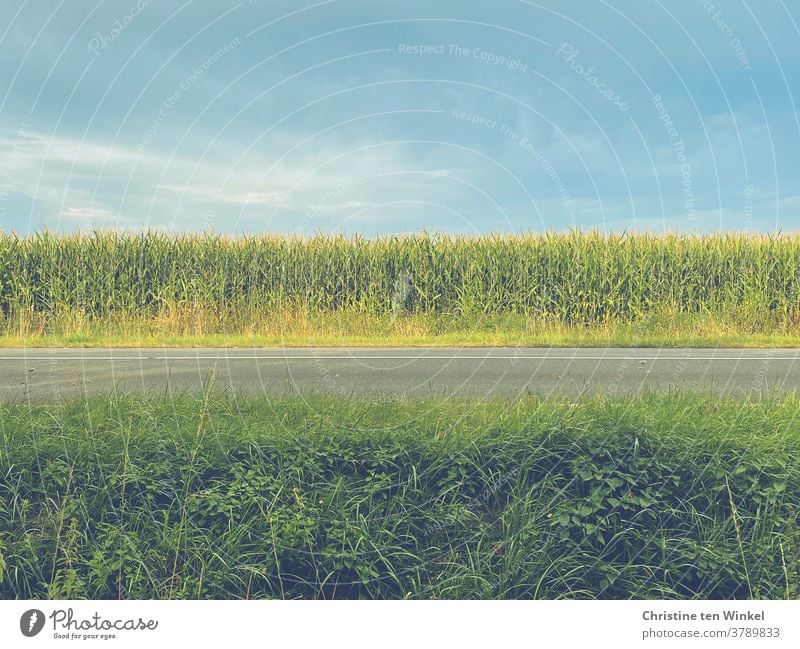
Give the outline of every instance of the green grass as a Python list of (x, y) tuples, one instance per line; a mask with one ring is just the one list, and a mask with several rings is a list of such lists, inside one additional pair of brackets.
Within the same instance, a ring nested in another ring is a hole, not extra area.
[(104, 233), (58, 237), (47, 233), (25, 238), (0, 233), (0, 345), (371, 345), (650, 345), (797, 346), (800, 342), (800, 236), (711, 235), (707, 236), (603, 235), (575, 232), (567, 234), (474, 237), (419, 236), (370, 239), (331, 237), (298, 238)]
[(527, 399), (511, 401), (357, 401), (321, 396), (298, 398), (103, 396), (56, 405), (0, 407), (0, 598), (34, 598), (788, 598), (800, 598), (800, 399), (793, 397), (771, 402), (716, 401), (704, 396), (677, 394), (628, 400), (588, 399), (575, 404)]

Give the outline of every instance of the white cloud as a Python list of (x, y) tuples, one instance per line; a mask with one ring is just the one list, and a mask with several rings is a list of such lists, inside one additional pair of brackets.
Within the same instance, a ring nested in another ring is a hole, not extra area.
[[(430, 176), (453, 172), (434, 160), (417, 160), (404, 145), (352, 144), (350, 153), (317, 142), (311, 152), (296, 151), (282, 159), (272, 159), (257, 150), (230, 161), (231, 147), (216, 151), (198, 161), (129, 148), (35, 133), (30, 133), (23, 147), (18, 146), (12, 162), (8, 158), (13, 148), (14, 134), (0, 137), (0, 170), (14, 162), (15, 189), (44, 205), (57, 223), (48, 224), (69, 229), (90, 224), (127, 227), (138, 224), (143, 227), (165, 225), (191, 228), (198, 225), (198, 215), (211, 214), (213, 223), (204, 223), (222, 230), (258, 209), (261, 220), (286, 213), (302, 213), (312, 207), (330, 217), (345, 216), (354, 210), (421, 191), (442, 191), (442, 184)], [(394, 181), (368, 181), (386, 173), (421, 170), (429, 176), (404, 185)], [(451, 188), (448, 200), (458, 201), (457, 188)]]

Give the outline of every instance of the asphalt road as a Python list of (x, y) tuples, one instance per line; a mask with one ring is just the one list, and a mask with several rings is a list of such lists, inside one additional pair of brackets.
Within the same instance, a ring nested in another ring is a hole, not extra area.
[(383, 394), (402, 397), (441, 395), (511, 395), (527, 391), (545, 395), (577, 396), (583, 393), (634, 394), (645, 390), (696, 389), (722, 395), (762, 396), (800, 390), (800, 350), (662, 349), (465, 348), (309, 349), (0, 349), (0, 402), (54, 401), (115, 389), (142, 391), (199, 391), (210, 381), (217, 390), (244, 390), (254, 394), (320, 391), (352, 395)]

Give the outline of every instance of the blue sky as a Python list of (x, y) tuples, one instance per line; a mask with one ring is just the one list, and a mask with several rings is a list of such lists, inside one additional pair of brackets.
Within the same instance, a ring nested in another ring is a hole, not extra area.
[(489, 2), (312, 0), (223, 2), (0, 0), (4, 20), (0, 29), (0, 228), (19, 232), (154, 228), (179, 231), (382, 234), (419, 231), (461, 233), (563, 230), (575, 227), (605, 231), (792, 231), (800, 229), (800, 57), (800, 4), (793, 0), (762, 2), (731, 0), (500, 0)]

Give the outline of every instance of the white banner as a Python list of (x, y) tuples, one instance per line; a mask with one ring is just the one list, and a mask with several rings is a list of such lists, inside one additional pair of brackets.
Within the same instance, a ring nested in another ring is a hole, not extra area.
[(721, 646), (734, 647), (800, 647), (800, 601), (735, 602), (731, 601), (653, 602), (645, 601), (461, 601), (329, 601), (0, 601), (0, 647), (147, 647), (236, 647), (245, 646), (381, 648), (399, 647), (547, 647), (570, 646), (605, 647)]

